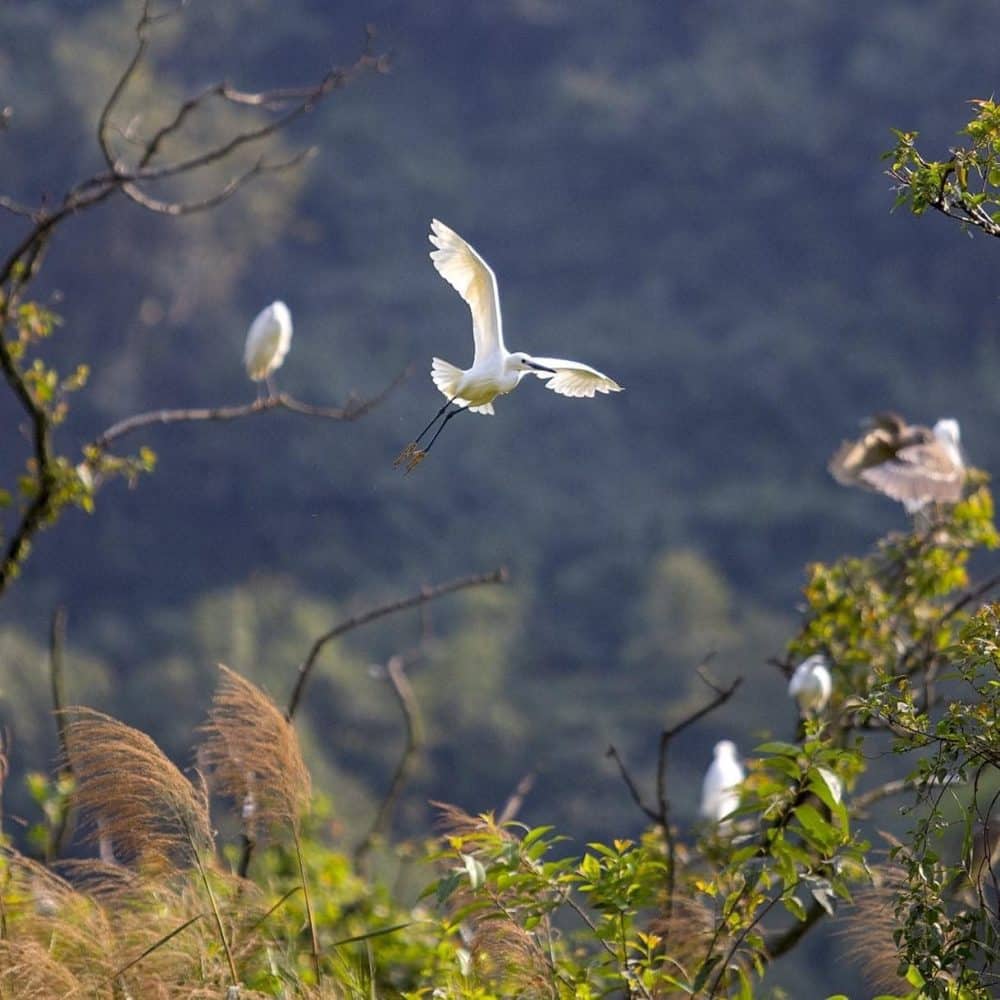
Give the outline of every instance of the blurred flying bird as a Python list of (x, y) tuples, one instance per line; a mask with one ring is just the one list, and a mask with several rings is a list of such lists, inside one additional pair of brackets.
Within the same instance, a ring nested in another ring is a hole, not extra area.
[(706, 773), (703, 781), (700, 811), (702, 818), (719, 825), (728, 816), (738, 808), (740, 799), (739, 788), (745, 777), (745, 773), (737, 755), (737, 747), (732, 741), (724, 740), (717, 743), (714, 748), (714, 758)]
[(830, 460), (829, 470), (836, 480), (843, 485), (855, 485), (882, 493), (902, 503), (908, 512), (914, 513), (930, 502), (954, 503), (961, 499), (966, 472), (960, 444), (959, 422), (951, 418), (938, 420), (933, 429), (918, 425), (909, 425), (898, 414), (887, 412), (873, 417), (865, 434), (859, 440), (844, 442)]
[[(569, 360), (531, 356), (522, 352), (509, 353), (504, 344), (497, 283), (494, 273), (479, 254), (455, 232), (436, 219), (431, 224), (430, 241), (436, 249), (429, 253), (436, 269), (470, 307), (473, 325), (474, 357), (472, 367), (463, 370), (437, 357), (432, 359), (431, 379), (448, 400), (423, 431), (397, 457), (395, 464), (407, 463), (407, 471), (412, 471), (428, 452), (448, 421), (463, 410), (489, 415), (495, 413), (491, 402), (498, 396), (511, 392), (526, 374), (533, 374), (546, 382), (547, 387), (560, 394), (573, 397), (592, 397), (597, 393), (621, 392), (622, 387), (612, 379), (588, 365)], [(440, 424), (424, 450), (419, 448), (419, 442), (440, 419)]]
[(810, 656), (797, 666), (791, 678), (788, 687), (789, 696), (796, 700), (801, 715), (806, 716), (821, 713), (829, 701), (832, 691), (832, 681), (827, 658), (820, 654)]
[(248, 376), (255, 382), (265, 381), (270, 395), (274, 392), (270, 376), (282, 364), (290, 346), (293, 331), (291, 314), (283, 301), (275, 301), (260, 312), (253, 321), (247, 333), (244, 356), (244, 362)]

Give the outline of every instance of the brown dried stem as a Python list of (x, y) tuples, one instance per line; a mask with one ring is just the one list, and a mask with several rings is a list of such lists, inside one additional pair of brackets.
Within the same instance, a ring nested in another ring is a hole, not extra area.
[[(57, 773), (59, 778), (72, 778), (73, 772), (70, 760), (68, 739), (66, 729), (66, 717), (63, 711), (65, 704), (65, 696), (63, 672), (63, 653), (65, 642), (67, 615), (65, 607), (59, 605), (53, 613), (50, 626), (50, 686), (60, 754), (60, 762)], [(50, 842), (51, 859), (61, 854), (68, 827), (70, 811), (68, 804), (64, 803)]]
[(502, 567), (489, 572), (464, 577), (431, 587), (424, 587), (417, 594), (366, 610), (343, 621), (316, 639), (305, 659), (299, 668), (297, 677), (285, 714), (288, 721), (293, 718), (298, 708), (308, 679), (323, 648), (330, 642), (347, 632), (381, 618), (474, 586), (505, 583), (508, 578), (506, 569)]
[(91, 446), (105, 452), (113, 442), (138, 430), (151, 426), (186, 422), (229, 421), (281, 409), (313, 417), (348, 422), (359, 419), (383, 401), (411, 373), (409, 368), (399, 374), (377, 394), (365, 400), (351, 396), (343, 407), (323, 407), (305, 403), (285, 393), (271, 395), (247, 404), (209, 408), (183, 408), (155, 410), (133, 415), (110, 426), (93, 441)]
[(358, 862), (366, 856), (377, 836), (385, 833), (389, 826), (396, 803), (405, 785), (414, 761), (423, 743), (423, 733), (419, 709), (413, 689), (405, 672), (406, 658), (398, 654), (391, 657), (386, 666), (386, 672), (403, 713), (406, 733), (403, 751), (388, 788), (370, 828), (355, 850), (355, 858)]
[(714, 654), (708, 654), (696, 668), (696, 675), (714, 692), (714, 697), (704, 705), (692, 712), (675, 725), (662, 730), (659, 741), (656, 780), (656, 806), (652, 807), (646, 804), (637, 785), (631, 776), (616, 748), (611, 745), (606, 753), (616, 761), (622, 778), (633, 800), (640, 810), (661, 829), (664, 839), (667, 857), (666, 888), (664, 910), (664, 918), (668, 925), (671, 919), (676, 879), (675, 867), (676, 859), (676, 846), (675, 837), (670, 825), (670, 807), (666, 789), (669, 749), (672, 742), (679, 734), (728, 701), (743, 682), (740, 676), (726, 686), (721, 686), (708, 675), (705, 668)]

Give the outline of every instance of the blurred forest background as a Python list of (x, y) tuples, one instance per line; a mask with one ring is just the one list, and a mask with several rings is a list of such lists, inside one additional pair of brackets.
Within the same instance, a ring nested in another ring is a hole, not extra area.
[[(221, 76), (266, 88), (355, 59), (370, 21), (393, 72), (364, 77), (277, 140), (288, 154), (312, 144), (320, 150), (299, 173), (264, 179), (216, 212), (177, 220), (154, 218), (119, 198), (59, 234), (39, 286), (65, 321), (48, 349), (55, 367), (93, 366), (91, 387), (75, 397), (72, 450), (118, 419), (150, 408), (247, 402), (255, 396), (240, 361), (248, 321), (275, 297), (291, 306), (296, 336), (277, 385), (317, 404), (375, 392), (412, 361), (417, 374), (358, 424), (334, 424), (278, 413), (229, 424), (177, 425), (144, 433), (160, 462), (133, 492), (111, 484), (90, 517), (73, 510), (42, 537), (0, 612), (0, 692), (17, 770), (50, 767), (56, 743), (47, 715), (46, 637), (53, 606), (69, 608), (69, 694), (146, 730), (182, 763), (222, 661), (258, 680), (282, 703), (312, 639), (350, 612), (456, 575), (507, 565), (513, 585), (476, 590), (352, 636), (325, 654), (300, 720), (312, 770), (347, 838), (367, 825), (401, 749), (401, 722), (389, 685), (371, 668), (431, 630), (430, 655), (411, 669), (429, 742), (399, 819), (404, 832), (426, 830), (432, 797), (477, 810), (500, 806), (526, 772), (538, 777), (522, 811), (527, 823), (556, 822), (584, 840), (644, 826), (605, 751), (613, 742), (639, 775), (650, 775), (658, 729), (701, 697), (693, 667), (712, 651), (716, 676), (748, 678), (735, 699), (677, 744), (671, 789), (681, 822), (693, 819), (701, 777), (717, 738), (734, 738), (746, 752), (766, 734), (790, 738), (796, 722), (780, 673), (766, 662), (792, 635), (804, 564), (861, 549), (904, 517), (892, 502), (839, 488), (824, 471), (828, 455), (872, 411), (893, 407), (916, 421), (958, 417), (972, 463), (1000, 469), (1000, 354), (994, 248), (945, 222), (889, 213), (894, 197), (879, 160), (894, 127), (918, 130), (927, 149), (945, 150), (968, 115), (967, 99), (995, 92), (997, 14), (974, 2), (609, 4), (591, 0), (330, 4), (316, 0), (250, 0), (197, 4), (161, 30), (134, 91), (136, 106), (191, 92)], [(0, 102), (14, 110), (0, 143), (4, 191), (29, 203), (99, 169), (94, 118), (131, 49), (133, 4), (7, 2), (1, 7)], [(401, 477), (391, 460), (441, 403), (427, 373), (433, 353), (465, 366), (471, 358), (468, 311), (427, 260), (432, 215), (467, 237), (497, 270), (510, 348), (583, 359), (619, 380), (627, 392), (585, 404), (555, 397), (530, 381), (492, 417), (457, 420), (416, 473)], [(10, 481), (24, 456), (14, 442), (21, 415), (6, 398), (0, 408), (0, 480)], [(11, 245), (21, 220), (0, 215), (0, 240)]]

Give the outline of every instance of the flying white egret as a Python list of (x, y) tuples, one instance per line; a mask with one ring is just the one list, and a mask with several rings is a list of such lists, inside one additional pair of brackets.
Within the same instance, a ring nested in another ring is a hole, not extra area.
[(882, 493), (902, 503), (908, 512), (913, 513), (933, 502), (955, 503), (962, 498), (966, 469), (961, 449), (959, 423), (951, 418), (939, 419), (933, 428), (908, 424), (896, 413), (877, 414), (870, 422), (870, 427), (860, 439), (844, 443), (830, 460), (829, 471), (843, 485), (855, 485)]
[(291, 313), (283, 301), (275, 301), (260, 312), (253, 321), (247, 333), (244, 354), (244, 362), (248, 376), (255, 382), (265, 381), (269, 392), (273, 395), (273, 387), (270, 376), (283, 362), (289, 350), (293, 331)]
[(807, 658), (797, 666), (790, 680), (788, 687), (789, 696), (796, 699), (801, 716), (821, 713), (828, 703), (832, 692), (832, 680), (827, 658), (821, 654), (814, 654)]
[(738, 758), (737, 747), (732, 741), (724, 740), (717, 743), (714, 748), (714, 758), (707, 771), (703, 780), (700, 812), (702, 817), (715, 824), (721, 824), (723, 820), (738, 808), (740, 799), (739, 788), (745, 777), (744, 769)]
[[(494, 273), (475, 249), (452, 230), (436, 219), (431, 222), (430, 241), (436, 249), (429, 254), (436, 269), (470, 307), (473, 325), (474, 355), (472, 367), (463, 370), (437, 357), (432, 358), (431, 379), (447, 401), (427, 426), (399, 456), (394, 464), (407, 463), (407, 471), (412, 471), (431, 448), (447, 422), (455, 415), (466, 410), (493, 416), (493, 400), (498, 396), (511, 392), (526, 374), (533, 374), (545, 381), (547, 387), (560, 394), (573, 397), (592, 397), (596, 394), (621, 391), (622, 387), (611, 378), (582, 362), (546, 357), (534, 357), (522, 352), (509, 352), (504, 344), (497, 282)], [(418, 444), (439, 419), (440, 424), (424, 450)]]

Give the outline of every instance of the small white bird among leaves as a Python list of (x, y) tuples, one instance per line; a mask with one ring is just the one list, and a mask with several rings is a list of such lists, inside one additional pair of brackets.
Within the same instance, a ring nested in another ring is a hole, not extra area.
[[(473, 325), (474, 357), (472, 367), (463, 370), (437, 357), (432, 359), (431, 379), (447, 401), (423, 431), (397, 457), (395, 464), (406, 463), (408, 472), (416, 467), (433, 445), (448, 421), (458, 413), (466, 411), (493, 416), (493, 402), (497, 396), (511, 392), (528, 373), (545, 381), (547, 387), (560, 394), (572, 397), (592, 397), (596, 394), (621, 391), (622, 387), (614, 380), (586, 364), (564, 359), (531, 356), (522, 352), (509, 353), (504, 344), (498, 290), (495, 274), (473, 247), (447, 226), (435, 219), (431, 224), (430, 241), (435, 248), (430, 254), (434, 266), (470, 307)], [(440, 424), (425, 449), (419, 448), (419, 443), (440, 419)]]
[(739, 787), (745, 778), (745, 771), (739, 759), (736, 745), (732, 741), (724, 740), (717, 743), (714, 748), (714, 758), (707, 771), (703, 780), (700, 813), (703, 818), (714, 824), (721, 825), (726, 818), (738, 808), (740, 799)]
[(249, 378), (256, 382), (266, 381), (269, 393), (274, 394), (271, 374), (281, 366), (290, 348), (293, 330), (290, 311), (283, 301), (275, 301), (260, 312), (253, 321), (247, 333), (244, 355), (244, 362)]
[(827, 658), (821, 654), (815, 654), (810, 656), (797, 666), (789, 682), (788, 689), (789, 696), (795, 699), (801, 716), (818, 715), (825, 709), (831, 697), (833, 685)]

